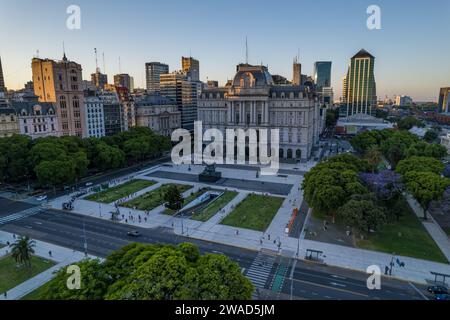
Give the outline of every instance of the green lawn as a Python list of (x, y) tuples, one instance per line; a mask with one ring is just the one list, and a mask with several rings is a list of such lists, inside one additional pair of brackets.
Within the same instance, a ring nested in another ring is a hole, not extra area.
[(28, 294), (21, 298), (21, 300), (43, 300), (41, 297), (44, 292), (46, 291), (49, 286), (51, 282), (49, 281), (40, 287), (36, 289)]
[(361, 248), (389, 253), (394, 253), (400, 255), (439, 262), (448, 263), (447, 260), (431, 237), (408, 205), (405, 200), (402, 200), (398, 207), (404, 212), (399, 221), (394, 220), (383, 226), (374, 234), (369, 235), (367, 239), (358, 241), (357, 246)]
[(446, 227), (448, 228), (443, 228), (443, 230), (446, 234), (450, 236), (450, 227)]
[(237, 206), (220, 224), (250, 229), (258, 231), (265, 231), (281, 206), (285, 198), (259, 195), (249, 195), (241, 202)]
[[(183, 206), (185, 206), (189, 204), (191, 202), (205, 193), (210, 189), (207, 188), (203, 188), (199, 190), (198, 191), (191, 194), (188, 197), (184, 198)], [(166, 208), (163, 213), (168, 215), (172, 215), (175, 213), (174, 210), (167, 208)]]
[(159, 188), (151, 191), (139, 197), (125, 203), (121, 206), (132, 208), (136, 207), (136, 209), (141, 210), (151, 210), (163, 204), (164, 202), (163, 198), (164, 194), (169, 187), (175, 185), (182, 194), (193, 187), (191, 185), (171, 184), (165, 184)]
[(32, 256), (31, 263), (32, 264), (31, 268), (26, 267), (22, 266), (18, 267), (15, 261), (11, 256), (8, 256), (0, 259), (0, 294), (15, 287), (25, 281), (31, 278), (53, 266), (54, 262), (47, 260), (34, 256)]
[(132, 181), (116, 186), (107, 190), (102, 191), (89, 196), (84, 199), (98, 202), (105, 203), (110, 203), (125, 197), (138, 191), (151, 186), (157, 183), (156, 181), (142, 180), (132, 180)]
[(225, 191), (223, 195), (214, 201), (209, 204), (211, 205), (209, 205), (199, 212), (195, 212), (191, 219), (204, 222), (208, 220), (212, 217), (220, 210), (224, 207), (232, 200), (238, 195), (238, 192), (230, 191)]

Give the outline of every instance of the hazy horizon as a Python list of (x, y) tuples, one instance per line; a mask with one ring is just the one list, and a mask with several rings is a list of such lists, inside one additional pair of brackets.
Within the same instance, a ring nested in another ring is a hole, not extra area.
[[(245, 38), (248, 37), (249, 63), (269, 65), (269, 72), (292, 79), (292, 62), (299, 50), (302, 73), (312, 75), (314, 61), (332, 61), (332, 83), (336, 100), (341, 94), (342, 86), (341, 79), (346, 73), (351, 56), (363, 48), (375, 56), (375, 72), (378, 99), (382, 99), (386, 96), (409, 95), (416, 101), (436, 101), (440, 87), (450, 86), (450, 43), (446, 37), (450, 30), (450, 1), (440, 0), (426, 2), (394, 1), (377, 1), (353, 0), (339, 3), (335, 1), (236, 1), (210, 1), (202, 0), (193, 2), (172, 0), (160, 1), (90, 1), (22, 0), (11, 2), (0, 0), (0, 35), (3, 44), (0, 49), (6, 86), (10, 89), (20, 89), (31, 77), (31, 60), (38, 50), (41, 58), (62, 59), (64, 41), (67, 58), (81, 64), (83, 68), (83, 79), (90, 80), (90, 74), (95, 71), (94, 47), (98, 50), (99, 67), (104, 72), (102, 57), (104, 51), (108, 80), (112, 84), (114, 74), (119, 73), (119, 55), (121, 62), (121, 72), (130, 74), (135, 80), (135, 87), (145, 88), (145, 62), (157, 61), (169, 64), (171, 71), (181, 69), (181, 56), (192, 56), (200, 61), (201, 81), (218, 80), (221, 85), (234, 76), (236, 65), (245, 61)], [(71, 3), (81, 7), (81, 30), (66, 29), (67, 8)], [(367, 7), (376, 3), (381, 9), (381, 30), (370, 30), (366, 27)]]

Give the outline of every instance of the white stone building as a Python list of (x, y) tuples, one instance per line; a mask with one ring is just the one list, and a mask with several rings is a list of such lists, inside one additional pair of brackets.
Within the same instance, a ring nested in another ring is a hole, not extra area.
[(181, 127), (181, 113), (178, 109), (178, 107), (175, 102), (158, 94), (151, 94), (151, 95), (140, 97), (135, 99), (136, 121), (136, 125), (149, 128), (156, 133), (166, 136), (171, 136), (173, 130)]
[(27, 135), (34, 139), (52, 136), (60, 136), (59, 124), (55, 106), (53, 103), (32, 101), (12, 101), (11, 104), (15, 110), (18, 117), (20, 134)]
[(99, 138), (105, 136), (105, 125), (104, 110), (103, 101), (99, 97), (95, 96), (85, 96), (84, 102), (86, 129), (87, 137), (95, 137)]
[(285, 85), (275, 85), (267, 68), (263, 66), (254, 66), (240, 63), (237, 67), (237, 72), (231, 86), (215, 88), (206, 88), (202, 91), (198, 105), (198, 118), (203, 124), (203, 129), (216, 128), (221, 130), (225, 135), (225, 129), (249, 128), (260, 129), (280, 129), (280, 144), (279, 151), (280, 159), (306, 162), (311, 156), (313, 147), (319, 142), (319, 135), (325, 119), (325, 112), (320, 112), (320, 103), (315, 93), (309, 86)]

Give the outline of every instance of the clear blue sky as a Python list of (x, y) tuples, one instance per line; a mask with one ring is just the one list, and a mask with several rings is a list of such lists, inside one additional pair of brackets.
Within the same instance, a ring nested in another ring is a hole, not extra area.
[[(436, 100), (440, 86), (450, 86), (450, 0), (413, 1), (409, 0), (282, 0), (275, 1), (255, 0), (130, 0), (126, 1), (104, 0), (0, 0), (0, 51), (7, 86), (12, 89), (19, 88), (31, 78), (31, 59), (39, 48), (40, 57), (61, 58), (64, 41), (68, 58), (83, 64), (83, 78), (88, 79), (95, 68), (94, 47), (98, 47), (100, 67), (103, 67), (100, 53), (105, 52), (107, 72), (111, 83), (113, 73), (118, 73), (120, 55), (122, 70), (134, 76), (136, 86), (143, 86), (145, 61), (159, 61), (168, 63), (171, 70), (180, 69), (180, 56), (190, 54), (200, 60), (201, 78), (219, 80), (222, 84), (234, 75), (236, 64), (245, 61), (245, 37), (248, 36), (249, 63), (268, 65), (271, 73), (292, 78), (292, 61), (299, 48), (304, 72), (311, 75), (314, 61), (329, 60), (333, 61), (332, 80), (336, 98), (341, 95), (341, 79), (345, 74), (351, 56), (363, 47), (376, 57), (376, 77), (379, 97), (407, 94), (418, 100)], [(370, 31), (366, 27), (366, 9), (372, 3), (381, 7), (382, 29)], [(81, 30), (72, 31), (66, 28), (66, 7), (74, 3), (81, 7)]]

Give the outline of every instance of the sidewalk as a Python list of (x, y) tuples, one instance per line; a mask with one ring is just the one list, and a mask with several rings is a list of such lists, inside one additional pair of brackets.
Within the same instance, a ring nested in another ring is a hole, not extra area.
[[(34, 248), (35, 252), (34, 255), (56, 262), (56, 265), (55, 265), (43, 272), (33, 277), (13, 288), (8, 290), (6, 299), (2, 293), (0, 296), (0, 300), (12, 300), (17, 300), (37, 289), (52, 279), (57, 271), (66, 266), (85, 259), (84, 253), (76, 251), (44, 242), (36, 240), (36, 244)], [(12, 234), (6, 232), (0, 231), (0, 243), (5, 246), (8, 241), (12, 244), (15, 240)], [(10, 253), (11, 249), (6, 246), (0, 249), (0, 258), (1, 258)], [(52, 255), (50, 258), (48, 252), (52, 250)], [(89, 258), (97, 258), (93, 256), (89, 256)]]
[(405, 198), (412, 209), (424, 226), (428, 233), (433, 239), (449, 262), (450, 260), (450, 240), (448, 236), (434, 219), (431, 214), (427, 213), (427, 220), (423, 220), (424, 215), (423, 210), (417, 201), (410, 195), (406, 194)]

